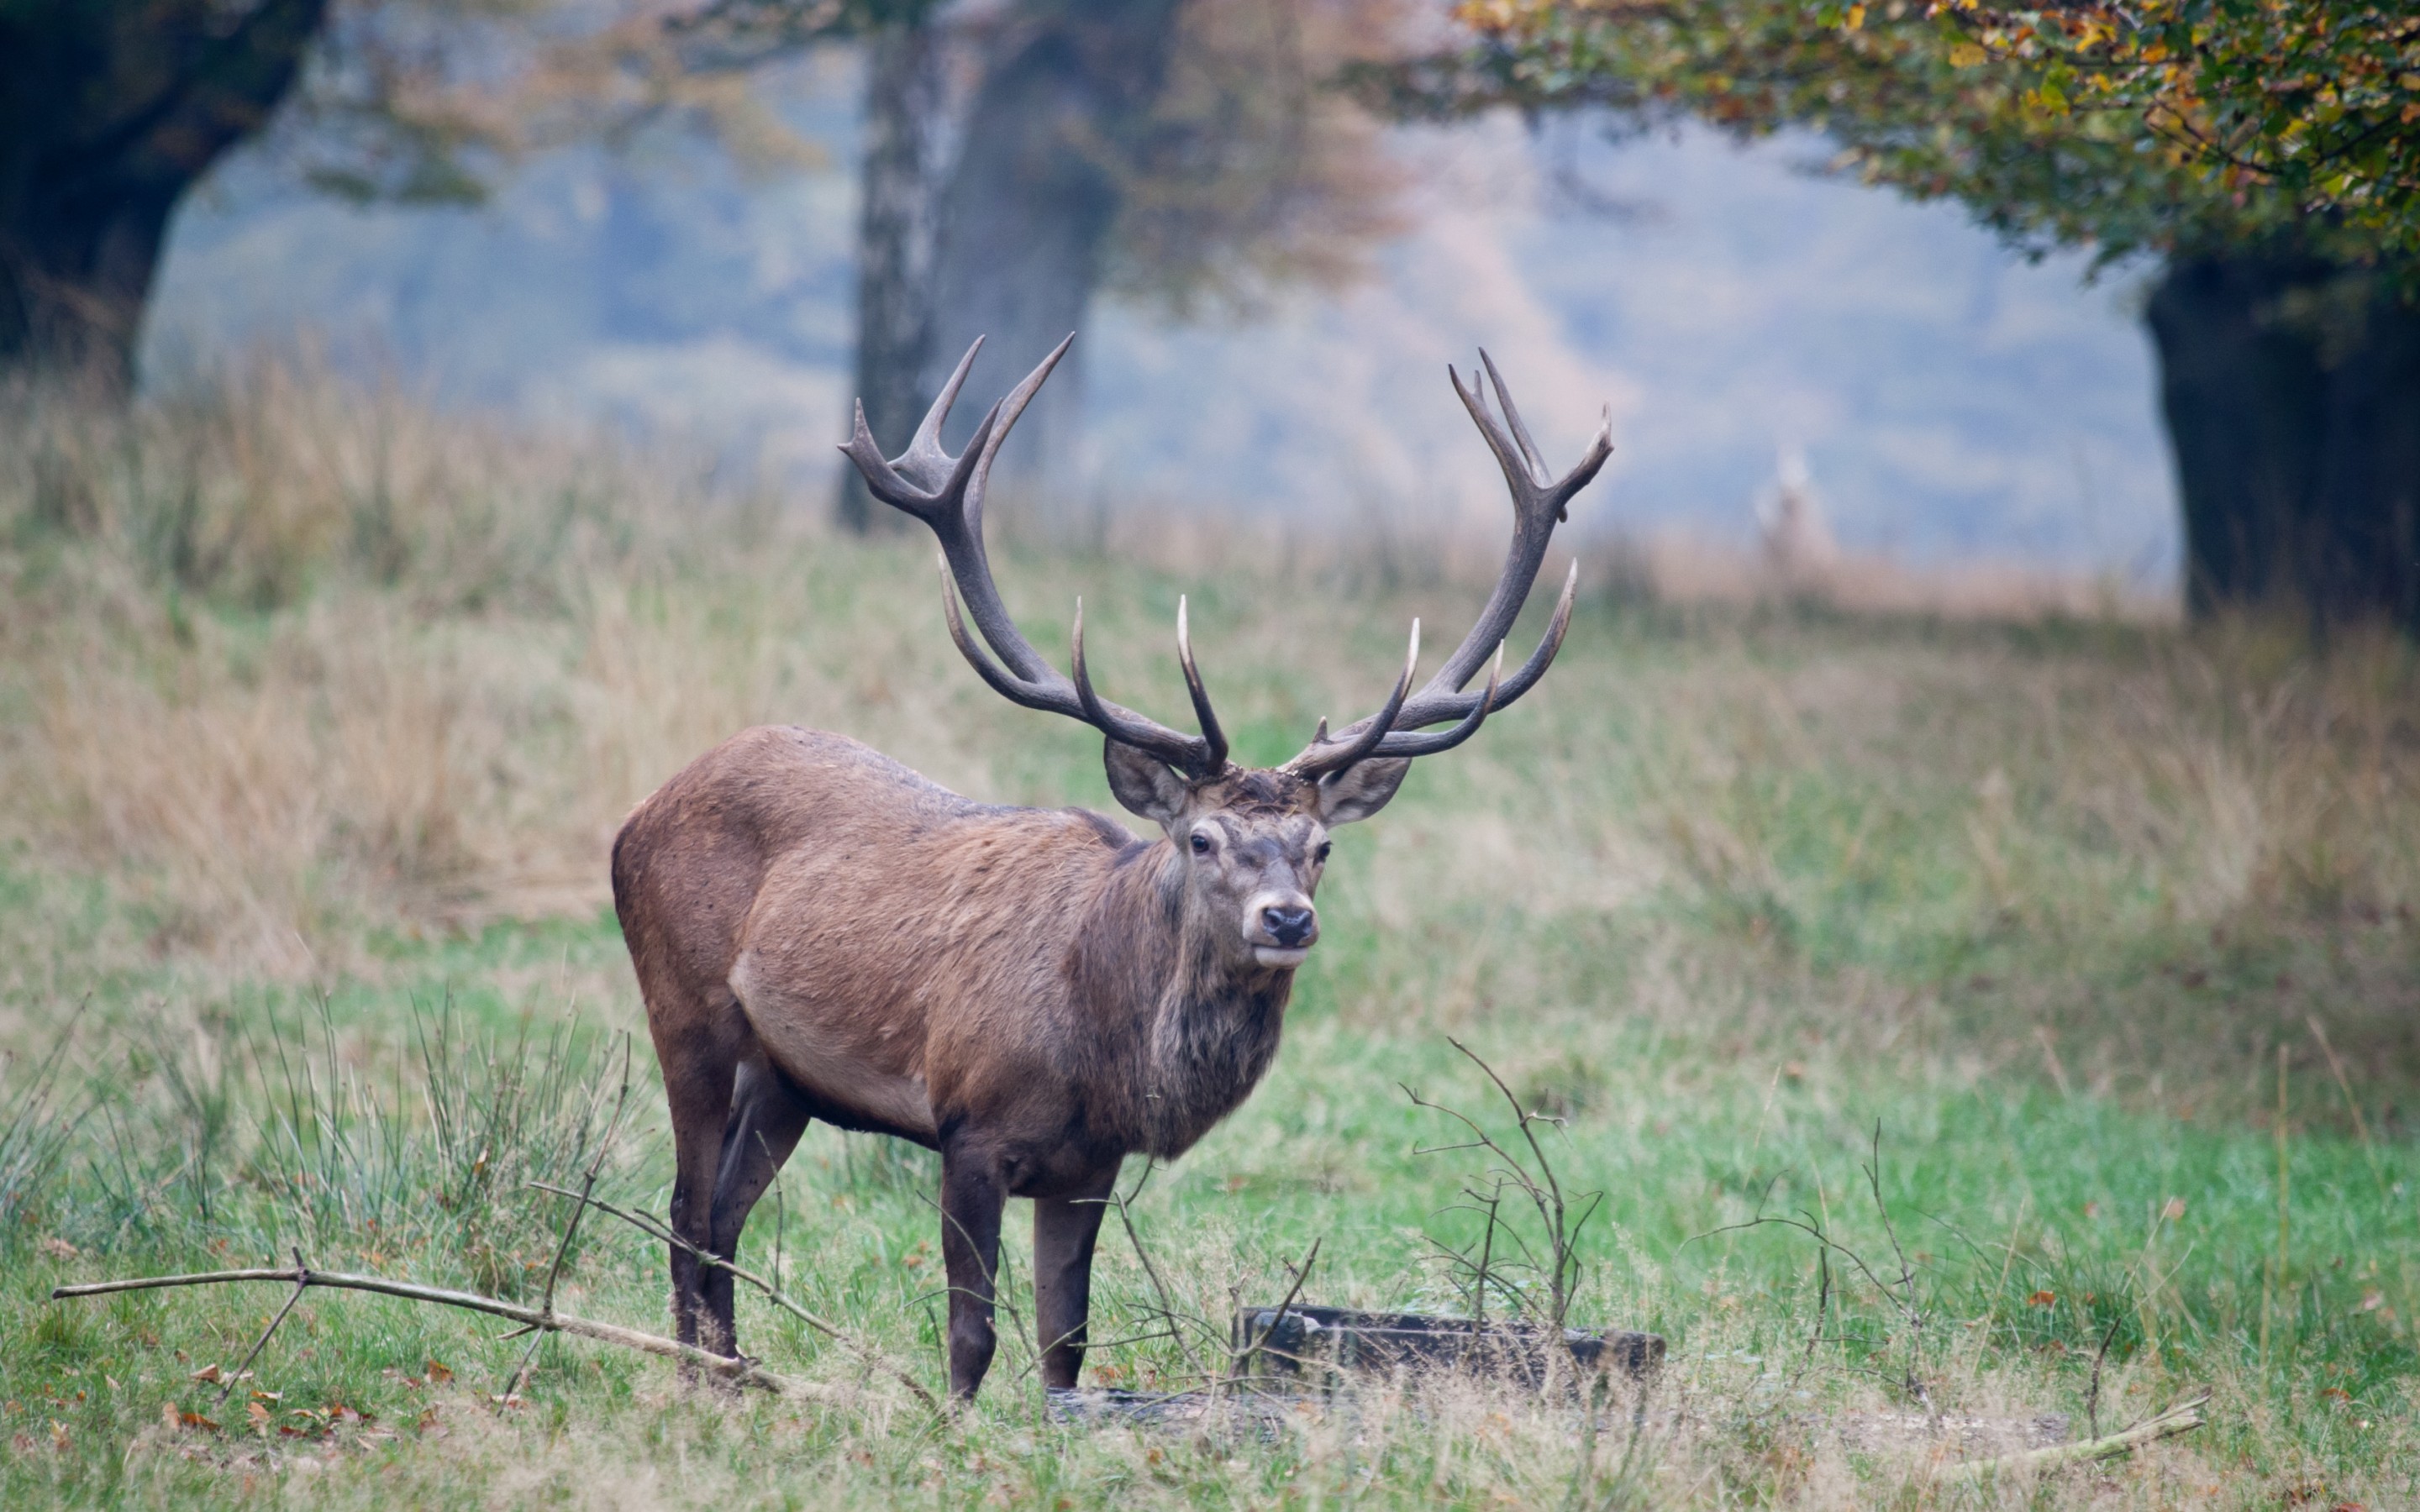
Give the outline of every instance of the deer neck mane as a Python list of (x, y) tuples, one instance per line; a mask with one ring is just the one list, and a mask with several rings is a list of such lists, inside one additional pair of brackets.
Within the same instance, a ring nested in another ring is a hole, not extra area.
[(1295, 971), (1237, 964), (1187, 908), (1182, 867), (1171, 844), (1163, 840), (1122, 866), (1094, 922), (1093, 944), (1079, 951), (1098, 1004), (1118, 1023), (1125, 1083), (1138, 1090), (1127, 1131), (1137, 1150), (1168, 1158), (1181, 1154), (1249, 1095), (1276, 1056)]

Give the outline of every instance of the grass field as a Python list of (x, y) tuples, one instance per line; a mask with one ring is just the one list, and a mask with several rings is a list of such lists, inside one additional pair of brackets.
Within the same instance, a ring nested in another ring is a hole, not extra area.
[[(1446, 1251), (1480, 1237), (1459, 1196), (1484, 1168), (1405, 1088), (1513, 1133), (1460, 1040), (1558, 1124), (1542, 1140), (1568, 1192), (1605, 1195), (1580, 1239), (1575, 1321), (1660, 1330), (1673, 1352), (1639, 1411), (1590, 1429), (1566, 1403), (1463, 1384), (1405, 1387), (1262, 1436), (1050, 1423), (1015, 1317), (979, 1407), (939, 1423), (876, 1365), (940, 1383), (931, 1158), (887, 1142), (811, 1132), (743, 1252), (863, 1346), (837, 1348), (772, 1308), (742, 1301), (742, 1343), (773, 1368), (830, 1386), (823, 1402), (683, 1393), (662, 1362), (558, 1338), (512, 1403), (498, 1403), (527, 1346), (472, 1317), (356, 1293), (311, 1292), (226, 1399), (196, 1371), (232, 1371), (286, 1296), (270, 1285), (49, 1304), (56, 1283), (287, 1261), (538, 1297), (566, 1214), (527, 1181), (572, 1178), (595, 1151), (632, 1036), (633, 1116), (606, 1154), (601, 1190), (660, 1210), (669, 1154), (640, 1011), (603, 890), (603, 846), (626, 808), (689, 758), (751, 721), (845, 730), (975, 796), (1111, 810), (1094, 736), (990, 696), (948, 648), (923, 545), (831, 539), (748, 488), (660, 460), (483, 431), (386, 396), (264, 369), (112, 423), (28, 410), (0, 440), (0, 1504), (46, 1505), (2419, 1505), (2420, 669), (2408, 644), (2350, 640), (2318, 654), (2270, 628), (1877, 619), (1810, 606), (1694, 609), (1627, 591), (1589, 595), (1551, 679), (1468, 748), (1424, 763), (1385, 815), (1342, 834), (1279, 1066), (1246, 1107), (1141, 1191), (1132, 1212), (1168, 1302), (1121, 1236), (1105, 1237), (1094, 1336), (1113, 1341), (1280, 1295), (1315, 1240), (1309, 1301), (1450, 1309), (1465, 1301)], [(1164, 717), (1182, 707), (1170, 627), (1180, 591), (1240, 757), (1271, 762), (1378, 696), (1411, 614), (1452, 635), (1485, 588), (1466, 549), (1228, 548), (1187, 568), (1151, 551), (1052, 552), (1010, 535), (1001, 577), (1037, 644), (1060, 643), (1080, 590), (1104, 685)], [(1885, 1413), (2130, 1423), (2206, 1385), (2211, 1426), (2113, 1463), (1967, 1484), (1939, 1477), (1939, 1453), (1874, 1437)], [(564, 1308), (644, 1329), (667, 1324), (662, 1254), (637, 1234), (592, 1218), (567, 1258)], [(1186, 1380), (1188, 1346), (1160, 1338), (1095, 1349), (1087, 1374), (1145, 1389)], [(1749, 1220), (1807, 1213), (1841, 1245), (1825, 1263), (1805, 1231)]]

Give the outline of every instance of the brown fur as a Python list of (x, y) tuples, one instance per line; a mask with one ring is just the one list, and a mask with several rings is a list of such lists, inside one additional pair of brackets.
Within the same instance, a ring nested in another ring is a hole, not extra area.
[[(1249, 1095), (1276, 1055), (1294, 964), (1263, 964), (1253, 912), (1273, 898), (1309, 920), (1328, 825), (1361, 816), (1390, 797), (1404, 763), (1369, 762), (1344, 788), (1276, 771), (1229, 772), (1193, 782), (1112, 744), (1110, 772), (1123, 800), (1160, 820), (1171, 837), (1148, 842), (1085, 810), (996, 808), (958, 797), (846, 737), (769, 726), (744, 732), (680, 772), (628, 817), (613, 850), (614, 897), (666, 1080), (678, 1161), (672, 1220), (687, 1242), (729, 1258), (748, 1212), (811, 1119), (906, 1137), (943, 1152), (944, 1257), (952, 1288), (952, 1387), (970, 1396), (991, 1356), (991, 1282), (1002, 1200), (1036, 1198), (1036, 1279), (1047, 1384), (1072, 1385), (1081, 1360), (1091, 1253), (1105, 1195), (1127, 1152), (1178, 1156)], [(730, 1278), (676, 1248), (673, 1260), (679, 1336), (733, 1350)]]

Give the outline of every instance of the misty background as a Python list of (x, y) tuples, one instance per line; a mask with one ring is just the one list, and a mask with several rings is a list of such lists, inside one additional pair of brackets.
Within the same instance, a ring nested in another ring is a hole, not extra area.
[[(1702, 131), (1614, 142), (1585, 117), (1554, 118), (1535, 131), (1505, 114), (1450, 128), (1396, 128), (1388, 140), (1409, 177), (1403, 233), (1373, 249), (1368, 276), (1341, 293), (1302, 287), (1184, 318), (1144, 301), (1100, 299), (1086, 331), (1079, 465), (1042, 506), (1090, 518), (1127, 504), (1281, 515), (1312, 521), (1499, 515), (1500, 485), (1441, 377), (1484, 343), (1505, 370), (1550, 456), (1573, 451), (1609, 403), (1618, 452), (1573, 520), (1581, 534), (1671, 532), (1745, 544), (1783, 452), (1801, 449), (1839, 544), (1918, 566), (1983, 559), (2106, 577), (2133, 592), (2167, 590), (2179, 573), (2179, 521), (2149, 347), (2138, 319), (2139, 276), (2121, 269), (2088, 283), (2083, 255), (2027, 263), (1946, 205), (1924, 206), (1818, 173), (1820, 145), (1789, 137), (1743, 150)], [(318, 341), (340, 363), (387, 369), (448, 404), (503, 407), (542, 422), (603, 424), (639, 440), (674, 439), (772, 468), (806, 508), (829, 503), (849, 401), (860, 64), (839, 48), (770, 72), (760, 85), (823, 161), (798, 170), (751, 173), (706, 143), (653, 131), (616, 151), (591, 144), (526, 159), (477, 208), (356, 207), (300, 187), (256, 147), (231, 154), (177, 215), (144, 339), (143, 368), (155, 381), (256, 345)]]

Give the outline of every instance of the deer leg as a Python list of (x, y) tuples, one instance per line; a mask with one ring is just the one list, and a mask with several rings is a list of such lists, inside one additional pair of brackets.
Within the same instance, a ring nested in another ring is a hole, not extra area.
[[(739, 1238), (751, 1211), (793, 1150), (811, 1117), (806, 1106), (771, 1069), (760, 1054), (737, 1066), (730, 1117), (725, 1126), (710, 1209), (708, 1251), (720, 1259), (735, 1260)], [(727, 1270), (701, 1266), (702, 1333), (713, 1342), (706, 1346), (720, 1353), (737, 1354), (733, 1277)]]
[(1114, 1164), (1076, 1192), (1034, 1200), (1034, 1278), (1038, 1336), (1043, 1351), (1043, 1379), (1047, 1388), (1075, 1387), (1086, 1350), (1090, 1281), (1096, 1238), (1118, 1168)]
[(972, 1399), (995, 1352), (994, 1289), (1001, 1217), (1007, 1190), (996, 1165), (982, 1152), (953, 1145), (944, 1147), (941, 1200), (943, 1219), (942, 1248), (950, 1293), (948, 1351), (952, 1396), (960, 1402)]
[[(682, 1242), (669, 1245), (675, 1335), (683, 1344), (699, 1344), (704, 1301), (699, 1264), (689, 1245), (711, 1248), (710, 1211), (721, 1149), (729, 1119), (733, 1080), (732, 1058), (711, 1053), (715, 1046), (697, 1047), (692, 1041), (679, 1059), (659, 1053), (664, 1072), (675, 1151), (675, 1175), (669, 1214), (673, 1233)], [(683, 1365), (683, 1380), (694, 1380), (694, 1367)]]

